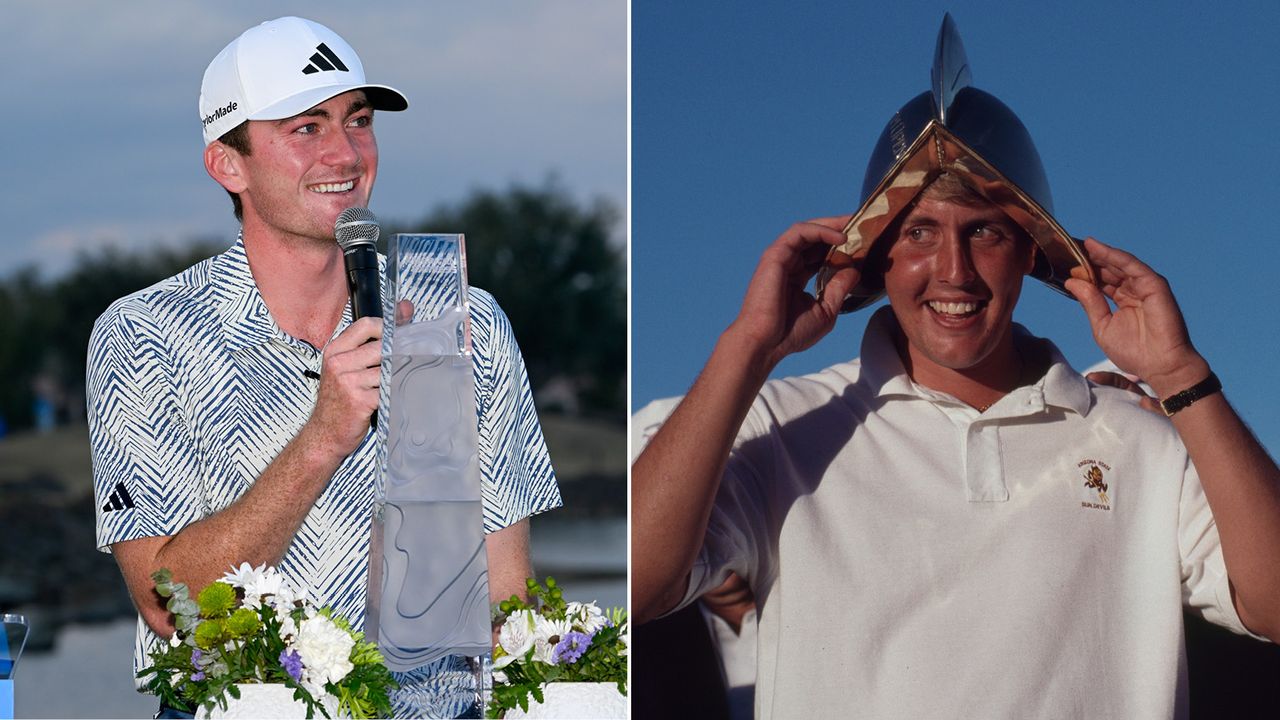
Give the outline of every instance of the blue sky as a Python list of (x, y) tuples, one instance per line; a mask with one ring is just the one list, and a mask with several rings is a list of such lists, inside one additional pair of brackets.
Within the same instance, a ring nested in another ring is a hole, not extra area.
[[(1280, 3), (1138, 5), (1110, 2), (1051, 3), (903, 2), (685, 3), (653, 0), (632, 6), (632, 409), (687, 390), (723, 329), (732, 321), (761, 250), (792, 222), (856, 210), (866, 161), (885, 122), (906, 100), (927, 89), (936, 36), (944, 11), (952, 12), (967, 50), (975, 85), (998, 96), (1020, 116), (1035, 140), (1053, 188), (1057, 219), (1076, 237), (1090, 235), (1131, 251), (1168, 277), (1187, 318), (1193, 340), (1221, 377), (1230, 398), (1272, 452), (1280, 446), (1280, 398), (1270, 355), (1280, 344), (1280, 322), (1276, 321), (1280, 192), (1280, 142), (1273, 127), (1280, 112), (1280, 65), (1275, 55)], [(1078, 304), (1028, 280), (1015, 319), (1057, 342), (1077, 369), (1101, 360)], [(813, 349), (784, 361), (774, 375), (808, 373), (857, 355), (868, 311), (842, 317), (835, 330)]]
[[(370, 81), (393, 85), (409, 96), (410, 110), (379, 117), (380, 173), (370, 208), (384, 220), (415, 220), (438, 204), (458, 202), (475, 189), (504, 189), (514, 182), (539, 185), (553, 172), (573, 195), (585, 201), (602, 195), (623, 209), (627, 182), (626, 4), (621, 0), (488, 1), (483, 3), (390, 1), (370, 2), (217, 2), (18, 0), (0, 6), (0, 62), (11, 107), (2, 120), (6, 175), (0, 210), (10, 231), (0, 237), (0, 278), (33, 264), (48, 278), (69, 268), (78, 250), (111, 244), (132, 247), (177, 243), (193, 237), (233, 239), (237, 228), (227, 197), (203, 171), (197, 101), (203, 69), (223, 46), (251, 25), (283, 15), (302, 15), (330, 26), (357, 48)], [(615, 230), (619, 245), (626, 241), (624, 224)]]

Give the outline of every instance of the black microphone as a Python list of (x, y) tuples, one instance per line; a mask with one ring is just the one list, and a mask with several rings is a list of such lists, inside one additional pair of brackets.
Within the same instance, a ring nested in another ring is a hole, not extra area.
[[(342, 211), (336, 220), (334, 230), (336, 241), (342, 249), (352, 310), (352, 322), (364, 317), (383, 317), (377, 250), (376, 244), (380, 231), (376, 218), (367, 208), (351, 207)], [(377, 411), (370, 418), (370, 427), (377, 429)]]
[(337, 243), (342, 248), (352, 307), (352, 321), (365, 317), (382, 317), (382, 304), (376, 244), (380, 231), (376, 218), (367, 208), (353, 207), (342, 211), (336, 220), (334, 230)]

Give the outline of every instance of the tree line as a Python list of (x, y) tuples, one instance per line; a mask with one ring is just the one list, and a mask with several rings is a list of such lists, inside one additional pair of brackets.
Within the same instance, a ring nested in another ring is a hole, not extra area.
[[(625, 266), (623, 249), (609, 239), (621, 220), (618, 210), (605, 200), (579, 203), (552, 180), (537, 187), (515, 185), (504, 191), (479, 190), (458, 204), (438, 206), (413, 223), (384, 223), (381, 245), (386, 250), (386, 238), (397, 232), (462, 232), (466, 234), (469, 282), (494, 294), (509, 317), (524, 355), (540, 411), (570, 413), (624, 423), (626, 363)], [(117, 298), (146, 287), (226, 248), (231, 240), (203, 238), (172, 248), (132, 251), (109, 247), (79, 254), (70, 272), (46, 281), (34, 267), (26, 267), (0, 282), (0, 409), (0, 422), (10, 431), (30, 428), (42, 423), (76, 421), (83, 417), (85, 364), (89, 334), (97, 317)]]

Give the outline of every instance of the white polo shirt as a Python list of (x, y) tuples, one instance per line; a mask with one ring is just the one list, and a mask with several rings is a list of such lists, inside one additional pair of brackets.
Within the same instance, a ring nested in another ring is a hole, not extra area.
[(685, 602), (720, 584), (729, 569), (749, 579), (760, 607), (756, 709), (757, 717), (1066, 717), (1163, 718), (1187, 715), (1187, 685), (1181, 611), (1184, 604), (1236, 632), (1245, 632), (1231, 603), (1218, 534), (1195, 471), (1170, 422), (1138, 407), (1132, 393), (1090, 384), (1045, 340), (1053, 364), (1041, 380), (1008, 394), (984, 413), (910, 381), (891, 342), (892, 312), (886, 306), (870, 320), (859, 359), (807, 376), (767, 382), (751, 409), (733, 447)]

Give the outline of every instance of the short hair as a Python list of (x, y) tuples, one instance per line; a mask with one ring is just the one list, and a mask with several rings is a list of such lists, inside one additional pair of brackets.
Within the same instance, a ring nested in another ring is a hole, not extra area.
[[(951, 203), (972, 208), (992, 203), (958, 175), (948, 172), (943, 172), (922, 190), (917, 199), (912, 202), (911, 208), (922, 199)], [(1034, 243), (1029, 233), (1022, 227), (1009, 219), (1020, 239)], [(904, 217), (910, 212), (909, 208), (898, 217)], [(900, 227), (900, 220), (894, 227)]]
[[(905, 207), (872, 245), (866, 258), (863, 282), (867, 287), (883, 289), (883, 277), (890, 248), (894, 243), (905, 219), (916, 205), (923, 199), (956, 204), (967, 207), (974, 207), (992, 204), (960, 176), (950, 172), (943, 172), (927, 184), (909, 205)], [(1017, 235), (1017, 241), (1027, 243), (1035, 248), (1036, 244), (1026, 230), (1016, 223), (1012, 223)]]
[[(252, 153), (248, 130), (249, 121), (245, 120), (218, 138), (218, 142), (224, 144), (243, 156), (248, 156)], [(234, 215), (238, 221), (243, 221), (243, 206), (238, 194), (228, 190), (228, 195), (232, 198)]]
[(971, 207), (988, 203), (986, 199), (958, 175), (948, 172), (943, 172), (927, 185), (921, 192), (921, 197), (936, 201), (947, 202)]

